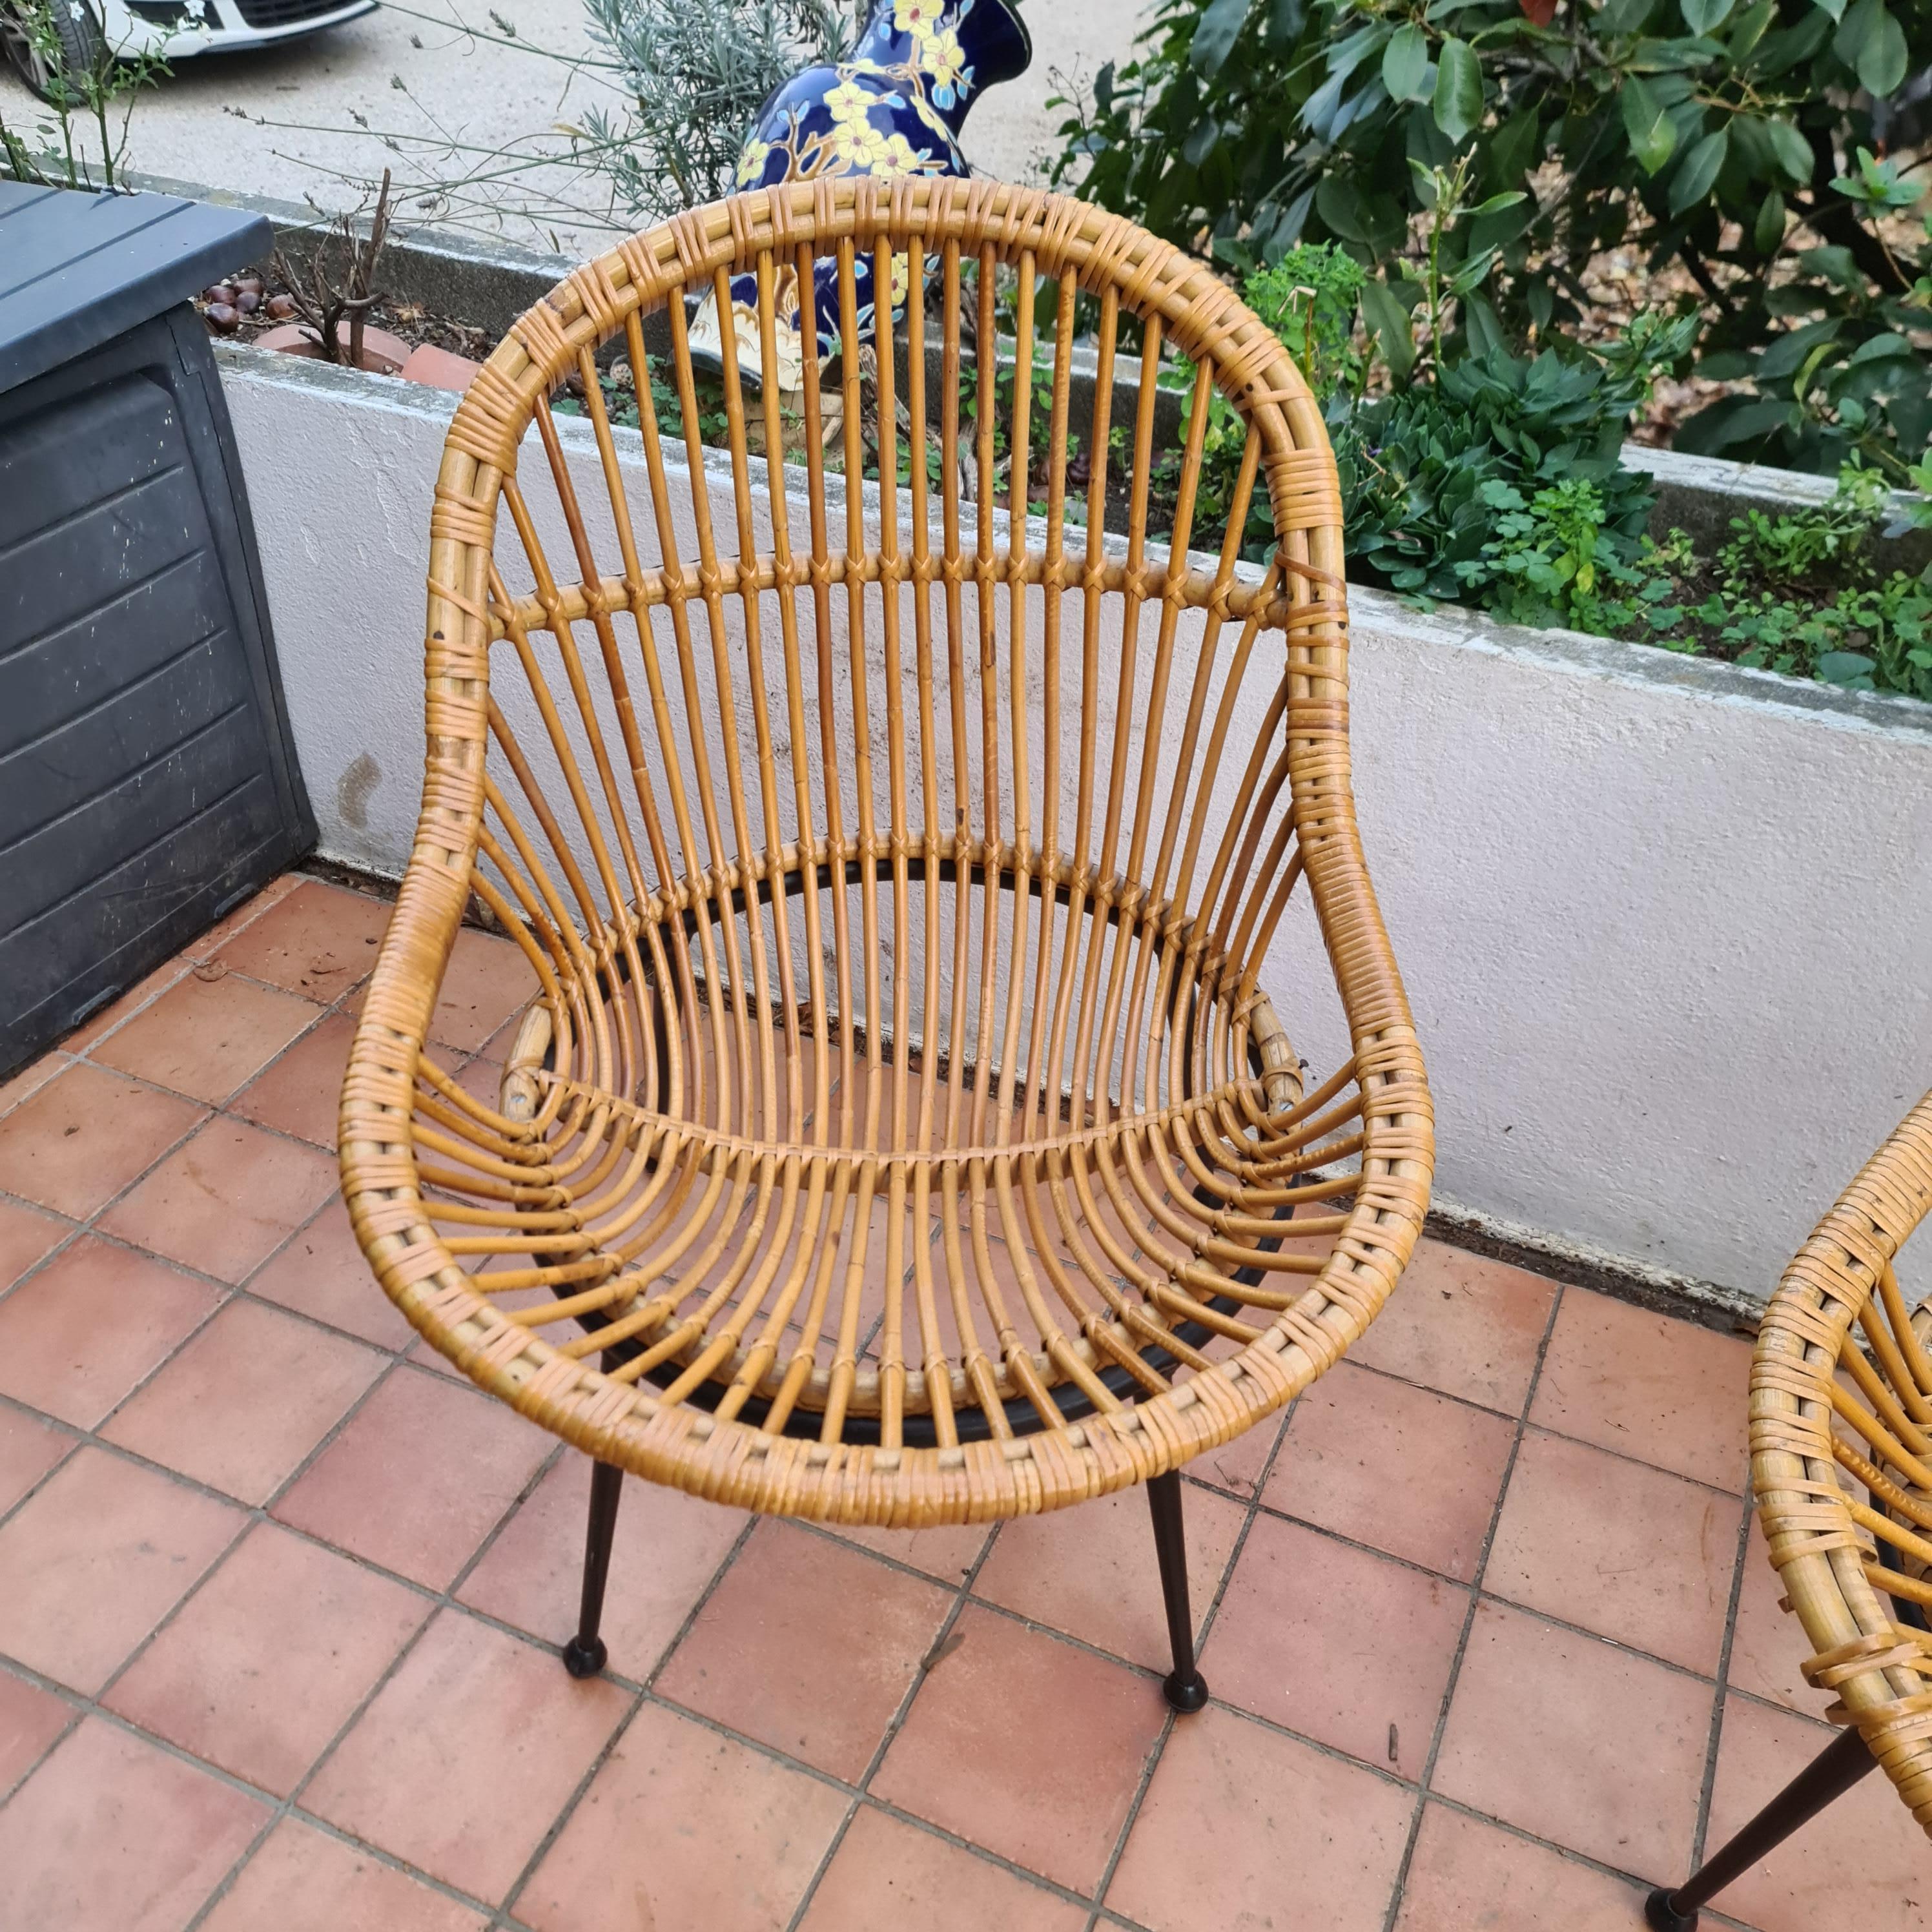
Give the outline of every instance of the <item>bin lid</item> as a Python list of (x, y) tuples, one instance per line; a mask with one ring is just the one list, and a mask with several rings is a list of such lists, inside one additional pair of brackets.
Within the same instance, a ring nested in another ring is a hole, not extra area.
[(224, 274), (266, 256), (274, 245), (272, 226), (263, 215), (155, 193), (92, 193), (0, 180), (0, 394), (81, 356), (188, 298)]

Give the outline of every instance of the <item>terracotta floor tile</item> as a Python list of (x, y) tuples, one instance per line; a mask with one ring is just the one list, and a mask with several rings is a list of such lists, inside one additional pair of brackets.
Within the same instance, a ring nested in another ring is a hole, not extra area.
[(218, 956), (232, 971), (326, 1004), (336, 1000), (374, 970), (378, 944), (394, 908), (390, 902), (308, 878), (220, 948)]
[[(975, 1594), (1146, 1668), (1168, 1671), (1172, 1660), (1150, 1518), (1144, 1489), (1135, 1488), (1066, 1509), (1006, 1522), (975, 1585)], [(1190, 1484), (1184, 1487), (1184, 1509), (1191, 1605), (1197, 1636), (1233, 1551), (1246, 1511), (1240, 1504)]]
[(103, 1432), (106, 1438), (253, 1504), (266, 1502), (388, 1364), (386, 1355), (278, 1310), (239, 1297), (227, 1304), (111, 1420)]
[(428, 1612), (427, 1601), (400, 1585), (268, 1523), (258, 1524), (108, 1693), (108, 1706), (150, 1731), (255, 1784), (284, 1796), (292, 1791)]
[(473, 1895), (493, 1902), (502, 1899), (626, 1712), (630, 1696), (606, 1679), (573, 1680), (554, 1656), (457, 1612), (442, 1611), (304, 1791), (304, 1808)]
[(93, 1694), (214, 1562), (242, 1525), (242, 1513), (140, 1466), (88, 1446), (79, 1450), (0, 1529), (0, 1574), (10, 1580), (0, 1597), (0, 1651), (48, 1676), (86, 1693)]
[(837, 1790), (663, 1707), (647, 1704), (639, 1711), (517, 1902), (516, 1918), (540, 1932), (670, 1932), (687, 1927), (708, 1932), (783, 1932), (845, 1813), (848, 1799)]
[(320, 1016), (315, 1004), (227, 974), (206, 980), (199, 971), (189, 973), (92, 1053), (93, 1060), (197, 1100), (218, 1105), (254, 1076)]
[(536, 976), (514, 943), (466, 927), (459, 932), (430, 1022), (430, 1037), (439, 1045), (465, 1052), (476, 1052), (538, 991)]
[(265, 1803), (96, 1718), (82, 1722), (0, 1813), (0, 1925), (69, 1932), (178, 1932), (244, 1852), (270, 1814)]
[(337, 1168), (330, 1156), (235, 1120), (218, 1117), (164, 1162), (103, 1218), (104, 1230), (226, 1282), (240, 1282), (310, 1217), (334, 1185)]
[[(649, 1676), (748, 1521), (745, 1514), (644, 1480), (625, 1482), (614, 1540), (602, 1632), (614, 1672), (638, 1681)], [(567, 1451), (518, 1509), (460, 1589), (461, 1600), (549, 1643), (561, 1645), (575, 1632), (592, 1464), (584, 1455)]]
[(1395, 1932), (1450, 1932), (1450, 1928), (1484, 1928), (1487, 1932), (1633, 1932), (1641, 1925), (1643, 1891), (1489, 1823), (1432, 1804), (1426, 1808), (1409, 1868)]
[(1708, 1676), (1715, 1675), (1721, 1654), (1744, 1506), (1736, 1498), (1595, 1448), (1531, 1430), (1522, 1442), (1484, 1581), (1484, 1590)]
[(1815, 1690), (1804, 1682), (1801, 1667), (1814, 1650), (1796, 1616), (1780, 1606), (1784, 1588), (1771, 1564), (1762, 1528), (1754, 1514), (1743, 1562), (1743, 1574), (1727, 1672), (1729, 1686), (1769, 1700), (1805, 1716), (1821, 1720), (1834, 1694)]
[(203, 1923), (204, 1932), (480, 1932), (484, 1916), (360, 1850), (290, 1817), (279, 1825)]
[(0, 1391), (79, 1426), (92, 1427), (101, 1420), (217, 1307), (222, 1292), (147, 1256), (89, 1235), (82, 1237), (0, 1303)]
[(204, 1108), (177, 1096), (155, 1091), (105, 1069), (76, 1061), (0, 1120), (0, 1188), (77, 1220), (90, 1216), (121, 1191), (206, 1116)]
[(1420, 1242), (1394, 1294), (1350, 1352), (1352, 1360), (1511, 1415), (1520, 1413), (1534, 1377), (1536, 1358), (1558, 1286), (1545, 1278), (1426, 1238)]
[(1640, 1874), (1678, 1870), (1688, 1858), (1715, 1694), (1711, 1688), (1648, 1660), (1498, 1605), (1480, 1606), (1454, 1694), (1432, 1787), (1447, 1796), (1623, 1871)]
[(342, 1432), (275, 1507), (275, 1516), (296, 1527), (434, 1589), (445, 1588), (518, 1497), (554, 1445), (554, 1438), (482, 1393), (406, 1368), (398, 1368), (370, 1396)]
[(70, 1054), (82, 1054), (125, 1024), (187, 973), (194, 962), (186, 955), (177, 955), (122, 992), (104, 1007), (99, 1009), (62, 1041), (62, 1048)]
[(1316, 1383), (1298, 1402), (1263, 1498), (1270, 1507), (1462, 1580), (1473, 1579), (1514, 1437), (1516, 1425), (1505, 1418), (1344, 1361)]
[(1106, 1896), (1108, 1905), (1155, 1932), (1196, 1932), (1196, 1928), (1274, 1928), (1274, 1932), (1379, 1932), (1396, 1874), (1416, 1799), (1399, 1787), (1232, 1713), (1213, 1706), (1174, 1725)]
[(1261, 1516), (1254, 1523), (1203, 1652), (1202, 1668), (1214, 1695), (1372, 1764), (1415, 1778), (1424, 1765), (1469, 1602), (1465, 1589), (1296, 1526)]
[(230, 1111), (257, 1124), (333, 1150), (336, 1144), (338, 1103), (356, 1023), (345, 1014), (330, 1013), (261, 1072), (231, 1103)]
[(954, 1628), (965, 1640), (928, 1675), (870, 1790), (875, 1795), (1075, 1891), (1090, 1892), (1102, 1874), (1167, 1710), (1156, 1683), (992, 1612), (969, 1605)]
[(0, 1669), (0, 1805), (76, 1714), (74, 1706), (10, 1671)]
[(1086, 1910), (940, 1838), (871, 1808), (862, 1804), (812, 1898), (800, 1932), (904, 1932), (914, 1925), (927, 1932), (1084, 1932)]
[(1186, 1466), (1186, 1474), (1198, 1481), (1226, 1490), (1244, 1502), (1252, 1499), (1287, 1419), (1286, 1412), (1267, 1418), (1220, 1448), (1204, 1453)]
[(73, 1222), (20, 1203), (0, 1200), (0, 1292), (4, 1292), (73, 1232)]
[(183, 951), (180, 957), (187, 961), (200, 961), (214, 956), (232, 938), (262, 917), (290, 894), (302, 888), (306, 875), (292, 871), (280, 875), (241, 904), (233, 908)]
[(7, 1407), (0, 1407), (0, 1515), (9, 1510), (74, 1446), (76, 1439), (40, 1418)]
[(832, 1534), (955, 1586), (963, 1581), (978, 1559), (992, 1531), (988, 1525), (942, 1526), (925, 1529), (888, 1529), (859, 1526), (827, 1526)]
[(868, 1556), (779, 1520), (758, 1525), (661, 1672), (655, 1686), (660, 1694), (852, 1783), (862, 1776), (937, 1635), (953, 1598), (941, 1588), (887, 1568)]
[(357, 1241), (341, 1198), (337, 1195), (248, 1282), (250, 1292), (390, 1350), (404, 1348), (414, 1339), (416, 1332), (380, 1287)]
[[(1922, 1932), (1932, 1922), (1932, 1870), (1925, 1837), (1882, 1771), (1876, 1770), (1713, 1900), (1711, 1910), (1744, 1920), (1762, 1932), (1820, 1932), (1830, 1927), (1864, 1932)], [(1735, 1697), (1727, 1699), (1706, 1840), (1706, 1855), (1717, 1849), (1834, 1740), (1834, 1730)]]
[(1717, 1486), (1742, 1492), (1746, 1480), (1746, 1410), (1750, 1350), (1748, 1342), (1580, 1289), (1570, 1289), (1558, 1314), (1531, 1419), (1549, 1428)]
[(69, 1064), (70, 1055), (64, 1051), (49, 1051), (0, 1082), (0, 1118), (18, 1106), (62, 1071)]

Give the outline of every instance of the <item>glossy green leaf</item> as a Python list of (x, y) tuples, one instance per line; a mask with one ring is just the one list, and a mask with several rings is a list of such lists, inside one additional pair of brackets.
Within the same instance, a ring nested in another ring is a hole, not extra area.
[(1680, 0), (1680, 8), (1684, 19), (1694, 35), (1707, 36), (1730, 14), (1735, 0)]
[(1392, 37), (1384, 54), (1382, 71), (1384, 85), (1392, 100), (1405, 103), (1419, 101), (1428, 97), (1430, 85), (1427, 39), (1422, 28), (1412, 22), (1400, 28)]
[(1770, 119), (1762, 124), (1781, 170), (1794, 184), (1802, 188), (1810, 184), (1815, 168), (1813, 150), (1801, 130), (1790, 122)]
[(1882, 98), (1894, 91), (1903, 80), (1907, 68), (1907, 52), (1903, 32), (1882, 0), (1856, 0), (1843, 16), (1832, 45), (1838, 58), (1856, 70), (1862, 85), (1875, 97)]
[(1190, 56), (1192, 65), (1199, 73), (1211, 77), (1220, 70), (1246, 21), (1251, 0), (1210, 0), (1195, 29)]
[(1782, 194), (1774, 189), (1765, 196), (1753, 228), (1753, 240), (1760, 253), (1768, 255), (1774, 252), (1782, 242), (1786, 222), (1786, 205)]
[(1668, 199), (1672, 215), (1682, 214), (1708, 196), (1714, 187), (1728, 152), (1728, 129), (1720, 129), (1699, 140), (1687, 151), (1671, 178)]
[(1882, 4), (1878, 8), (1873, 29), (1860, 50), (1856, 68), (1861, 82), (1871, 94), (1880, 99), (1890, 95), (1903, 83), (1908, 67), (1908, 50), (1904, 31), (1896, 18)]
[(1675, 128), (1646, 82), (1634, 74), (1627, 78), (1621, 94), (1621, 110), (1633, 156), (1648, 176), (1655, 176), (1669, 160), (1676, 146)]
[(1747, 60), (1777, 15), (1776, 0), (1756, 0), (1756, 3), (1736, 16), (1726, 43), (1726, 52), (1732, 63), (1742, 63)]
[(1478, 57), (1468, 43), (1453, 37), (1444, 41), (1439, 56), (1432, 106), (1436, 124), (1451, 141), (1459, 143), (1480, 123), (1484, 110), (1484, 87)]

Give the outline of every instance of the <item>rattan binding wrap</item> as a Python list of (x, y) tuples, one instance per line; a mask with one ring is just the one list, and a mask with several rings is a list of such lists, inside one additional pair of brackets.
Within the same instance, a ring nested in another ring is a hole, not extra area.
[[(1932, 1638), (1896, 1624), (1891, 1598), (1932, 1607), (1932, 1312), (1906, 1309), (1894, 1268), (1894, 1256), (1932, 1207), (1932, 1094), (1928, 1095), (1857, 1176), (1790, 1265), (1764, 1318), (1755, 1351), (1750, 1402), (1753, 1483), (1773, 1563), (1814, 1653), (1804, 1670), (1808, 1682), (1835, 1693), (1834, 1720), (1856, 1724), (1922, 1826), (1932, 1833)], [(1876, 1559), (1879, 1540), (1892, 1552), (1882, 1568)]]
[[(898, 1526), (980, 1520), (1066, 1505), (1168, 1471), (1281, 1407), (1342, 1354), (1395, 1286), (1424, 1219), (1432, 1152), (1429, 1096), (1406, 1003), (1364, 865), (1350, 793), (1342, 537), (1334, 461), (1316, 406), (1277, 340), (1201, 264), (1090, 206), (984, 181), (843, 178), (734, 197), (634, 238), (578, 271), (515, 326), (465, 395), (448, 435), (433, 514), (427, 644), (428, 767), (417, 840), (353, 1044), (340, 1124), (345, 1196), (363, 1249), (407, 1318), (481, 1385), (587, 1452), (652, 1479), (750, 1509)], [(846, 348), (824, 394), (808, 358), (801, 470), (783, 461), (776, 394), (743, 391), (725, 355), (726, 452), (699, 448), (684, 301), (755, 271), (768, 331), (779, 270), (841, 263)], [(473, 892), (519, 941), (539, 987), (493, 1107), (458, 1085), (423, 1044), (447, 962)], [(1353, 1053), (1311, 1090), (1256, 975), (1298, 886), (1311, 898)], [(1172, 536), (1149, 555), (1155, 369), (1163, 339), (1196, 360), (1200, 379)], [(1246, 449), (1217, 568), (1190, 570), (1187, 541), (1211, 382), (1246, 421)], [(1116, 353), (1124, 318), (1144, 323), (1125, 555), (1089, 549), (1069, 499), (1102, 522)], [(906, 256), (908, 340), (858, 350), (850, 268), (870, 251), (879, 288)], [(635, 374), (649, 501), (605, 417), (592, 356), (618, 338)], [(1051, 403), (996, 379), (995, 265), (1010, 267), (1020, 367), (1052, 344)], [(644, 318), (662, 310), (687, 440), (667, 455), (650, 398)], [(1099, 302), (1095, 420), (1069, 423), (1076, 286)], [(1235, 569), (1249, 496), (1267, 489), (1277, 557), (1258, 585)], [(579, 376), (596, 446), (573, 466), (550, 401)], [(876, 449), (879, 484), (848, 491), (821, 454), (829, 410), (850, 477)], [(996, 412), (1011, 459), (1012, 505), (994, 505)], [(1084, 490), (1069, 482), (1069, 428), (1093, 454)]]

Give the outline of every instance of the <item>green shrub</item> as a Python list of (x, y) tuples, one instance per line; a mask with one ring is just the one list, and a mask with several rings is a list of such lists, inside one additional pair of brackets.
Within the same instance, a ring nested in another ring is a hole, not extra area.
[[(1684, 425), (1679, 445), (1832, 472), (1855, 450), (1900, 472), (1931, 436), (1932, 248), (1900, 254), (1878, 225), (1916, 203), (1919, 190), (1889, 163), (1872, 160), (1874, 106), (1932, 60), (1932, 7), (1882, 0), (1443, 0), (1423, 9), (1410, 0), (1163, 0), (1132, 62), (1103, 70), (1066, 124), (1062, 177), (1084, 172), (1078, 191), (1238, 269), (1274, 262), (1304, 239), (1334, 240), (1373, 272), (1369, 302), (1415, 310), (1421, 293), (1412, 274), (1435, 180), (1463, 165), (1483, 202), (1428, 238), (1444, 276), (1481, 269), (1463, 295), (1448, 354), (1534, 342), (1584, 317), (1591, 259), (1626, 244), (1688, 270), (1716, 316), (1704, 344), (1705, 373), (1751, 384)], [(1798, 246), (1798, 222), (1820, 245)]]

